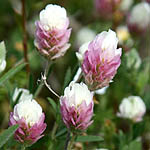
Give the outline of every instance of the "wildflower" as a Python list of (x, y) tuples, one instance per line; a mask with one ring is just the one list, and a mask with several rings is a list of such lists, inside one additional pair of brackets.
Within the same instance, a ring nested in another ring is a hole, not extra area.
[(129, 96), (128, 98), (124, 98), (122, 101), (122, 102), (119, 107), (120, 112), (116, 114), (118, 115), (117, 116), (124, 118), (127, 118), (133, 120), (135, 122), (143, 121), (142, 120), (142, 118), (146, 111), (146, 107), (142, 99), (138, 96)]
[(85, 130), (88, 126), (92, 124), (93, 120), (92, 122), (91, 120), (93, 113), (93, 94), (89, 91), (87, 86), (83, 83), (77, 83), (71, 82), (68, 87), (66, 87), (64, 92), (64, 96), (61, 96), (60, 100), (61, 112), (62, 118), (67, 127), (72, 130)]
[(120, 60), (121, 52), (121, 48), (117, 49), (118, 39), (116, 36), (116, 33), (111, 30), (110, 30), (107, 32), (105, 31), (97, 35), (94, 40), (89, 43), (88, 47), (89, 48), (85, 47), (85, 52), (83, 61), (82, 66), (82, 70), (84, 74), (86, 84), (88, 85), (90, 90), (94, 90), (108, 86), (110, 82), (113, 78), (114, 77), (121, 62)]
[(71, 29), (68, 29), (69, 24), (69, 20), (67, 16), (67, 14), (65, 8), (64, 8), (57, 5), (48, 4), (45, 9), (40, 12), (40, 20), (35, 23), (36, 25), (35, 42), (34, 42), (37, 49), (40, 53), (42, 55), (49, 59), (53, 60), (58, 58), (64, 55), (67, 50), (70, 46), (70, 45), (68, 42), (70, 37), (71, 31)]
[(42, 109), (40, 105), (34, 100), (25, 100), (27, 101), (22, 101), (19, 103), (15, 105), (13, 112), (10, 113), (10, 118), (9, 125), (11, 126), (17, 124), (19, 125), (19, 127), (15, 133), (14, 138), (15, 136), (15, 139), (22, 143), (26, 144), (30, 144), (29, 145), (34, 143), (42, 137), (45, 135), (41, 135), (44, 131), (46, 128), (46, 124), (44, 123), (45, 117), (44, 112), (43, 114)]

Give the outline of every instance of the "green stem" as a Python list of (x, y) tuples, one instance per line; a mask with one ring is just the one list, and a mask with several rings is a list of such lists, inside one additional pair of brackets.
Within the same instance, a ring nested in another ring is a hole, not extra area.
[(23, 144), (21, 147), (21, 150), (25, 150), (26, 148)]
[(58, 126), (59, 125), (55, 122), (53, 127), (51, 137), (53, 141), (55, 138), (55, 134), (57, 130)]
[(28, 54), (27, 45), (27, 39), (26, 24), (26, 13), (25, 4), (25, 0), (22, 0), (22, 20), (23, 34), (23, 43), (24, 57), (25, 62), (27, 62), (27, 64), (26, 69), (28, 74), (30, 71), (29, 63), (28, 59), (28, 55), (26, 54)]
[[(34, 98), (38, 96), (43, 87), (44, 83), (42, 82), (41, 82), (34, 94)], [(51, 65), (51, 62), (50, 64), (48, 60), (47, 63), (45, 70), (45, 74), (47, 78), (48, 77), (48, 73)]]
[(71, 139), (68, 145), (68, 146), (67, 150), (72, 150), (72, 149), (76, 136), (77, 135), (73, 134)]

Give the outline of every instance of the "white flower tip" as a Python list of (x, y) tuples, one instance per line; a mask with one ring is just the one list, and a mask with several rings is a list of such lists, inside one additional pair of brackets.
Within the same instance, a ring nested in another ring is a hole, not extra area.
[(40, 22), (41, 22), (43, 26), (46, 31), (53, 29), (61, 29), (59, 30), (63, 29), (66, 24), (67, 20), (68, 20), (67, 15), (65, 8), (62, 7), (57, 5), (50, 4), (48, 5), (47, 5), (45, 9), (40, 12)]
[(93, 99), (93, 94), (89, 91), (87, 85), (83, 83), (75, 83), (73, 80), (69, 85), (69, 86), (65, 88), (64, 95), (64, 97), (68, 100), (68, 104), (71, 106), (73, 106), (78, 107), (84, 100), (88, 106), (92, 101)]
[(26, 122), (28, 125), (32, 126), (39, 121), (42, 115), (42, 109), (40, 105), (34, 100), (28, 100), (24, 101), (21, 101), (19, 104), (15, 105), (14, 110), (13, 118), (17, 121), (23, 118)]

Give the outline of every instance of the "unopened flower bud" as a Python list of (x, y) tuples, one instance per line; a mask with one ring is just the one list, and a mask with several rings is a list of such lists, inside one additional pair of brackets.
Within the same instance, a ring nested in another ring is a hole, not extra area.
[(137, 122), (142, 121), (142, 117), (143, 117), (146, 111), (146, 107), (142, 99), (138, 96), (129, 96), (128, 98), (124, 98), (122, 101), (122, 102), (119, 107), (120, 112), (116, 114), (118, 115), (117, 116), (124, 118), (127, 118), (133, 120), (135, 122)]
[(65, 88), (64, 95), (65, 96), (61, 96), (60, 100), (61, 112), (62, 118), (67, 127), (72, 130), (84, 130), (94, 121), (91, 121), (91, 120), (93, 113), (93, 104), (94, 106), (93, 99), (93, 94), (89, 91), (87, 86), (83, 83), (77, 83), (71, 82), (69, 86)]
[(67, 16), (66, 9), (57, 5), (56, 5), (48, 4), (45, 9), (40, 12), (40, 20), (36, 22), (36, 26), (35, 41), (35, 45), (40, 53), (41, 54), (47, 58), (53, 60), (60, 57), (64, 55), (67, 50), (70, 46), (70, 45), (68, 42), (70, 37), (71, 31), (71, 29), (68, 29), (69, 24), (69, 20)]
[(29, 144), (29, 145), (34, 143), (43, 136), (42, 134), (46, 128), (46, 124), (44, 123), (45, 117), (44, 112), (43, 114), (42, 109), (40, 105), (34, 100), (25, 100), (27, 101), (22, 101), (16, 105), (15, 104), (14, 110), (10, 115), (10, 119), (9, 124), (10, 126), (18, 124), (19, 126), (19, 127), (15, 133), (14, 138), (18, 141), (25, 144)]

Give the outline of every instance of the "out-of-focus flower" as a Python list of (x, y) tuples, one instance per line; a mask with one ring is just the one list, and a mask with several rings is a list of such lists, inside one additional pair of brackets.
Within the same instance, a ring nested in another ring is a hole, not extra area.
[(69, 20), (67, 16), (65, 8), (64, 8), (57, 5), (48, 4), (45, 9), (40, 12), (40, 20), (36, 22), (36, 26), (35, 41), (35, 45), (40, 53), (41, 54), (47, 58), (53, 60), (60, 57), (64, 55), (67, 50), (70, 46), (70, 45), (68, 42), (70, 37), (71, 31), (71, 29), (68, 29), (69, 24)]
[(101, 17), (109, 19), (111, 19), (113, 15), (114, 10), (116, 10), (116, 9), (119, 5), (120, 4), (120, 0), (95, 0), (95, 6), (97, 10), (97, 11)]
[(145, 0), (149, 3), (150, 3), (150, 0)]
[(6, 50), (4, 42), (2, 42), (4, 41), (0, 42), (0, 72), (1, 74), (2, 70), (3, 72), (6, 67), (6, 59), (5, 61), (6, 57)]
[(40, 105), (34, 100), (25, 100), (27, 101), (22, 101), (14, 107), (14, 111), (10, 113), (10, 118), (9, 125), (11, 126), (17, 124), (19, 125), (19, 127), (15, 133), (14, 138), (15, 136), (15, 139), (22, 143), (28, 144), (32, 144), (34, 143), (43, 136), (42, 134), (46, 128), (46, 124), (44, 123), (45, 117), (44, 113), (42, 113), (42, 109)]
[(128, 26), (130, 31), (134, 33), (134, 32), (137, 33), (141, 33), (143, 32), (144, 34), (144, 31), (148, 31), (147, 30), (150, 26), (150, 5), (146, 2), (141, 2), (134, 6), (131, 12), (128, 17)]
[(78, 52), (76, 52), (76, 55), (80, 63), (82, 64), (84, 57), (85, 52), (88, 50), (88, 47), (91, 41), (89, 42), (84, 43), (81, 47), (80, 47)]
[(118, 115), (117, 116), (124, 118), (127, 118), (133, 120), (135, 122), (143, 121), (142, 120), (142, 118), (146, 111), (146, 107), (142, 99), (138, 96), (129, 96), (128, 98), (124, 98), (122, 101), (122, 102), (119, 107), (120, 112), (116, 114)]
[(84, 28), (81, 28), (78, 32), (76, 36), (76, 43), (78, 47), (79, 47), (85, 43), (91, 41), (95, 38), (96, 34), (94, 31), (86, 27), (82, 27)]
[(110, 30), (107, 32), (105, 31), (97, 35), (93, 41), (92, 40), (88, 46), (88, 50), (85, 46), (85, 49), (87, 49), (84, 55), (82, 66), (83, 74), (84, 72), (85, 81), (91, 90), (95, 90), (109, 85), (110, 81), (112, 80), (116, 73), (119, 66), (120, 66), (121, 60), (120, 62), (121, 52), (121, 48), (117, 49), (118, 39), (116, 36), (116, 33), (111, 30)]
[(94, 106), (93, 99), (93, 94), (89, 91), (87, 86), (83, 83), (77, 83), (71, 82), (68, 87), (66, 87), (64, 92), (64, 96), (61, 96), (60, 100), (61, 112), (62, 118), (67, 127), (72, 130), (84, 130), (94, 121), (91, 121), (91, 120), (93, 113), (93, 104)]
[(140, 57), (136, 49), (131, 49), (130, 51), (125, 54), (127, 65), (128, 68), (133, 68), (138, 69), (140, 67), (141, 63), (142, 62)]
[(17, 99), (20, 93), (21, 93), (21, 97), (20, 95), (18, 102), (24, 101), (27, 100), (32, 100), (33, 96), (34, 95), (30, 94), (29, 90), (22, 88), (17, 89), (19, 88), (15, 88), (12, 98), (13, 101), (15, 102)]
[(127, 27), (125, 26), (120, 26), (116, 29), (118, 40), (119, 38), (119, 44), (122, 44), (130, 38), (130, 34)]
[(128, 12), (134, 1), (132, 0), (121, 0), (120, 6), (120, 10), (126, 13)]

